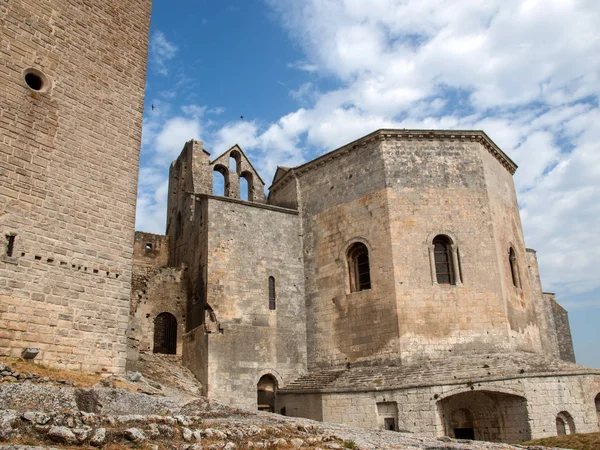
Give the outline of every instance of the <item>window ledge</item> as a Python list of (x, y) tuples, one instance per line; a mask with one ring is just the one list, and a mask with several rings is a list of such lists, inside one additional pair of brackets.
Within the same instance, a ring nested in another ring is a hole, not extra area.
[(10, 264), (18, 265), (18, 258), (16, 257), (10, 257), (4, 254), (2, 255), (0, 255), (0, 261)]
[(349, 291), (346, 292), (346, 295), (350, 296), (358, 294), (364, 294), (373, 292), (373, 291), (372, 287), (371, 289), (366, 289), (358, 291), (351, 292)]

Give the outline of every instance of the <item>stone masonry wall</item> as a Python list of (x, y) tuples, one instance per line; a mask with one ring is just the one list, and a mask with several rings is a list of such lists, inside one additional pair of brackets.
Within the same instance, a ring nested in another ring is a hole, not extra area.
[[(125, 332), (128, 318), (135, 211), (151, 1), (147, 0), (109, 0), (98, 2), (51, 0), (11, 0), (0, 5), (0, 105), (0, 238), (15, 235), (13, 254), (8, 256), (4, 248), (0, 260), (0, 356), (17, 356), (23, 347), (40, 347), (39, 361), (52, 365), (88, 371), (120, 372), (124, 370), (126, 355)], [(40, 69), (48, 79), (44, 92), (35, 92), (25, 85), (23, 71), (28, 68)]]
[[(509, 347), (505, 304), (501, 288), (493, 225), (480, 153), (487, 151), (478, 143), (463, 139), (415, 137), (414, 138), (386, 139), (382, 141), (388, 190), (389, 218), (395, 277), (395, 296), (397, 303), (402, 358), (406, 359), (471, 352), (502, 351)], [(459, 270), (454, 270), (460, 283), (439, 285), (432, 272), (429, 252), (437, 235), (447, 235), (456, 247), (459, 257)], [(497, 170), (506, 172), (505, 168), (498, 164)]]
[(551, 304), (543, 293), (540, 276), (536, 252), (532, 249), (526, 249), (526, 253), (529, 277), (531, 283), (535, 306), (537, 322), (540, 330), (540, 338), (542, 349), (545, 354), (556, 358), (560, 358), (560, 353), (557, 332), (552, 311)]
[[(398, 333), (396, 306), (394, 299), (395, 282), (393, 275), (384, 166), (377, 143), (370, 143), (298, 175), (299, 208), (302, 217), (306, 294), (308, 353), (309, 368), (343, 365), (378, 359), (390, 359), (398, 353), (397, 343)], [(350, 291), (346, 253), (349, 246), (356, 242), (364, 243), (369, 251), (371, 289), (355, 292)], [(289, 204), (289, 189), (279, 189), (270, 196), (271, 203)]]
[[(306, 370), (306, 339), (303, 271), (299, 233), (299, 217), (295, 211), (213, 196), (206, 197), (208, 238), (207, 257), (207, 303), (213, 312), (216, 323), (207, 323), (208, 395), (232, 405), (256, 408), (257, 383), (262, 375), (272, 374), (281, 387)], [(269, 276), (275, 277), (276, 309), (269, 309)], [(195, 342), (203, 343), (196, 337)]]
[[(510, 346), (520, 350), (541, 352), (542, 348), (540, 333), (535, 307), (534, 291), (527, 267), (528, 263), (516, 192), (512, 175), (505, 169), (493, 155), (480, 145), (480, 152), (485, 176), (487, 192), (494, 230), (494, 237), (503, 298), (506, 308), (509, 325)], [(515, 268), (517, 277), (516, 286), (512, 276), (509, 254), (512, 247), (516, 256)]]
[[(177, 321), (177, 354), (181, 354), (182, 344), (182, 337), (185, 330), (187, 295), (184, 282), (186, 271), (181, 268), (167, 267), (169, 258), (169, 251), (168, 238), (164, 236), (140, 232), (135, 232), (134, 259), (132, 274), (132, 284), (129, 327), (127, 333), (130, 347), (136, 350), (147, 351), (154, 351), (154, 324), (158, 315), (165, 312), (173, 315)], [(136, 358), (135, 352), (129, 352), (128, 363)]]
[(305, 403), (296, 400), (297, 394), (284, 394), (278, 402), (297, 417), (311, 417), (312, 410), (307, 407), (320, 403), (323, 421), (367, 428), (381, 428), (382, 424), (378, 416), (377, 403), (396, 402), (398, 409), (398, 429), (433, 436), (446, 436), (445, 419), (457, 408), (467, 408), (474, 412), (476, 417), (488, 417), (477, 424), (486, 423), (491, 430), (475, 438), (495, 441), (514, 442), (557, 435), (555, 420), (558, 412), (567, 411), (574, 419), (576, 432), (597, 432), (599, 428), (593, 394), (600, 393), (600, 377), (596, 375), (572, 376), (557, 376), (511, 379), (488, 382), (420, 387), (398, 390), (370, 392), (323, 393), (320, 401), (314, 398), (317, 394), (309, 394), (310, 401)]
[(575, 362), (575, 356), (567, 311), (558, 304), (554, 293), (544, 293), (542, 298), (547, 302), (552, 313), (554, 325), (557, 337), (560, 359), (567, 361)]

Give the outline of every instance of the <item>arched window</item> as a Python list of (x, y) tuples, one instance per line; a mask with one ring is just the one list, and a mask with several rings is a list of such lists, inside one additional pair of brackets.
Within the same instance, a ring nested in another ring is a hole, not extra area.
[(276, 393), (278, 386), (277, 380), (271, 375), (267, 374), (262, 376), (257, 384), (257, 402), (258, 410), (270, 412), (275, 412), (275, 405)]
[(509, 260), (511, 272), (512, 280), (515, 287), (521, 288), (520, 276), (518, 267), (518, 263), (517, 259), (516, 254), (512, 246), (509, 251)]
[(557, 435), (574, 434), (576, 431), (574, 422), (572, 417), (567, 411), (562, 411), (557, 414), (556, 421)]
[(214, 167), (213, 176), (213, 195), (228, 196), (229, 194), (229, 172), (227, 168), (219, 164)]
[(240, 197), (242, 200), (253, 201), (253, 178), (252, 173), (247, 171), (243, 171), (240, 176)]
[(369, 258), (368, 250), (366, 246), (362, 243), (357, 242), (350, 246), (347, 253), (347, 258), (349, 275), (350, 289), (351, 292), (356, 292), (371, 289), (371, 284)]
[(275, 278), (271, 275), (268, 280), (269, 298), (269, 309), (271, 310), (275, 310), (276, 308), (276, 299), (275, 282)]
[(241, 165), (240, 167), (241, 159), (241, 155), (238, 151), (234, 150), (234, 151), (230, 152), (229, 165), (229, 169), (231, 172), (240, 173)]
[(154, 346), (153, 353), (172, 354), (176, 354), (177, 338), (177, 320), (173, 315), (167, 312), (163, 312), (157, 316), (154, 322)]
[(453, 265), (452, 242), (446, 235), (439, 235), (434, 238), (433, 243), (433, 248), (436, 279), (438, 284), (454, 284), (455, 280), (455, 273)]

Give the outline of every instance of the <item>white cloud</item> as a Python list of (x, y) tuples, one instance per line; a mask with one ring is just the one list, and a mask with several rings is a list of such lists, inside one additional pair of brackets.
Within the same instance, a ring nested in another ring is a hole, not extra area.
[(168, 75), (168, 70), (167, 63), (175, 57), (178, 51), (178, 47), (170, 41), (169, 42), (162, 31), (155, 31), (150, 39), (149, 56), (150, 63), (153, 69), (158, 73), (162, 75)]
[(185, 143), (191, 139), (200, 139), (201, 133), (200, 121), (196, 118), (174, 117), (165, 122), (161, 129), (156, 135), (154, 142), (154, 149), (157, 164), (168, 164), (178, 156)]
[(307, 63), (306, 61), (297, 61), (289, 63), (288, 63), (287, 67), (293, 69), (295, 69), (307, 72), (316, 72), (318, 68), (318, 66), (314, 64)]
[[(566, 293), (593, 289), (600, 286), (593, 263), (600, 255), (589, 243), (600, 240), (600, 211), (595, 200), (600, 197), (600, 143), (598, 96), (600, 89), (600, 45), (597, 28), (600, 18), (600, 4), (593, 1), (535, 0), (489, 0), (485, 2), (433, 0), (374, 0), (367, 2), (352, 0), (268, 0), (290, 34), (304, 49), (307, 58), (301, 62), (314, 72), (329, 74), (339, 81), (338, 88), (321, 92), (312, 79), (312, 105), (304, 105), (292, 127), (282, 120), (272, 125), (307, 158), (338, 146), (381, 127), (466, 128), (484, 129), (520, 166), (515, 177), (528, 245), (537, 248), (546, 288)], [(309, 84), (294, 89), (291, 93), (306, 101)], [(265, 127), (252, 136), (252, 141), (262, 143)]]
[(172, 161), (177, 158), (185, 143), (191, 139), (201, 139), (203, 132), (202, 119), (207, 107), (191, 104), (182, 106), (179, 110), (174, 110), (170, 104), (154, 101), (156, 107), (154, 111), (147, 111), (143, 126), (142, 139), (142, 164), (140, 170), (136, 217), (136, 229), (157, 233), (164, 233), (167, 208), (168, 176), (168, 169)]

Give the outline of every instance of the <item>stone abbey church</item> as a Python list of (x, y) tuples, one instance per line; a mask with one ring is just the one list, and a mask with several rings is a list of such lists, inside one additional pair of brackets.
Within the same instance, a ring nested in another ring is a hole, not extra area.
[[(38, 348), (41, 364), (115, 375), (135, 366), (140, 351), (176, 354), (202, 383), (204, 394), (232, 405), (359, 426), (483, 440), (512, 442), (564, 433), (599, 431), (600, 371), (575, 364), (567, 314), (541, 286), (535, 252), (525, 246), (513, 180), (516, 165), (481, 131), (379, 130), (295, 168), (279, 167), (265, 197), (265, 183), (238, 145), (214, 159), (200, 142), (189, 141), (171, 166), (166, 235), (134, 233), (134, 226), (151, 0), (7, 0), (0, 8), (0, 236), (4, 241), (0, 257), (0, 356), (19, 356), (24, 348)], [(224, 181), (222, 196), (212, 191), (215, 174)]]

